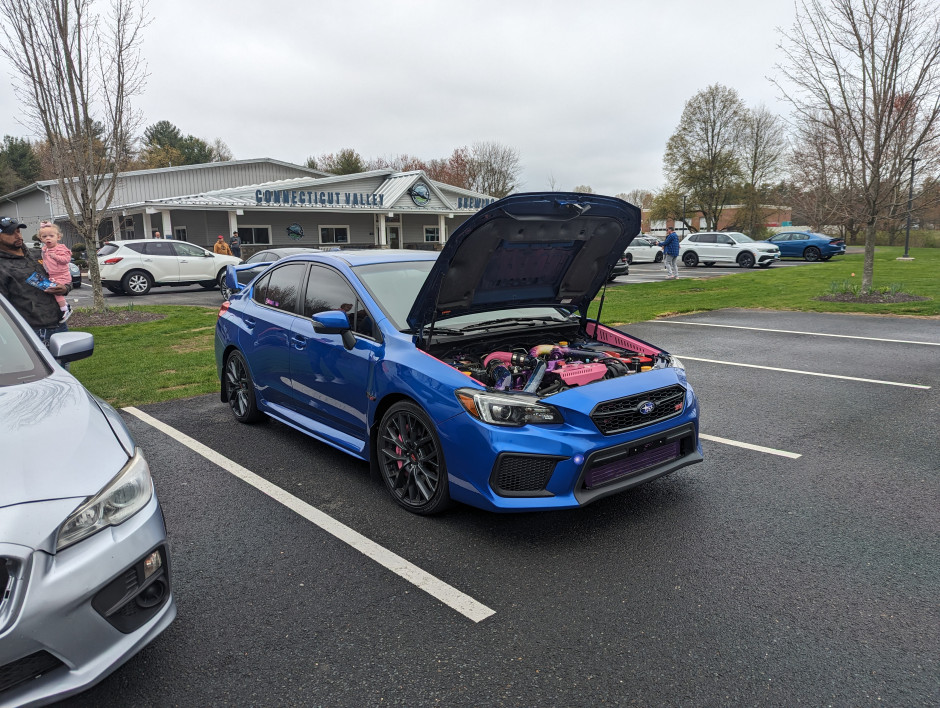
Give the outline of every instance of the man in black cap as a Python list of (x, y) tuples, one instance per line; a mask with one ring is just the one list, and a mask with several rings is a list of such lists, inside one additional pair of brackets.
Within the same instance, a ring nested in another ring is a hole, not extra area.
[(47, 345), (50, 337), (55, 332), (68, 331), (67, 326), (58, 324), (62, 314), (55, 299), (54, 295), (67, 295), (71, 289), (71, 283), (62, 283), (43, 291), (26, 281), (34, 272), (43, 278), (49, 277), (43, 267), (30, 255), (25, 247), (20, 229), (27, 227), (17, 219), (6, 217), (0, 217), (0, 291)]

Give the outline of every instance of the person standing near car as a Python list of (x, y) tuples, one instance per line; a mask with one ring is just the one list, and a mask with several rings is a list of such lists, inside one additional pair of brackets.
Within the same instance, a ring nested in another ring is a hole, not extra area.
[(664, 263), (667, 274), (666, 279), (678, 279), (678, 271), (677, 260), (680, 250), (678, 237), (675, 231), (674, 227), (669, 227), (666, 239), (657, 244), (663, 248), (664, 256)]
[(229, 244), (231, 249), (232, 255), (238, 258), (241, 258), (241, 243), (238, 231), (234, 231), (230, 240)]
[(28, 280), (34, 273), (43, 278), (48, 278), (48, 274), (40, 263), (33, 258), (25, 247), (20, 230), (27, 227), (17, 219), (0, 216), (0, 291), (47, 346), (52, 333), (69, 331), (67, 325), (59, 323), (62, 316), (55, 295), (67, 295), (71, 290), (71, 282), (61, 283), (44, 290), (31, 285)]
[[(71, 283), (72, 278), (69, 266), (72, 260), (72, 252), (70, 248), (61, 242), (62, 232), (58, 225), (50, 221), (41, 221), (38, 236), (42, 244), (42, 264), (49, 276), (57, 283)], [(72, 314), (71, 308), (63, 295), (54, 295), (62, 313), (60, 323), (64, 323)]]
[(214, 252), (218, 254), (225, 255), (233, 255), (231, 250), (229, 246), (226, 242), (221, 234), (219, 234), (216, 242), (213, 248)]

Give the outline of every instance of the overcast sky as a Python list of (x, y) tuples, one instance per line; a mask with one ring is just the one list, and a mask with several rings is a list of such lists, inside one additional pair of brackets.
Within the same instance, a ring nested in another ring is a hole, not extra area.
[[(569, 189), (584, 183), (605, 194), (663, 186), (662, 153), (689, 97), (715, 82), (735, 88), (748, 106), (764, 105), (783, 116), (788, 109), (769, 80), (780, 58), (777, 46), (794, 21), (793, 0), (610, 0), (606, 2), (361, 0), (288, 2), (233, 0), (151, 0), (152, 20), (143, 49), (150, 75), (145, 94), (135, 99), (147, 125), (166, 118), (186, 133), (208, 140), (222, 138), (238, 159), (268, 157), (302, 164), (307, 157), (354, 147), (364, 158), (407, 153), (425, 159), (448, 157), (455, 148), (479, 141), (497, 141), (519, 151), (522, 190)], [(17, 103), (10, 90), (0, 92), (0, 133), (29, 137), (29, 132), (16, 121)], [(1, 81), (10, 85), (9, 67), (4, 56), (0, 60)]]

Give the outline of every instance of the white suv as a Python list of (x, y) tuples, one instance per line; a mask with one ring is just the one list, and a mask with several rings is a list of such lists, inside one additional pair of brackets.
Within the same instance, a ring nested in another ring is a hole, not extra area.
[(147, 294), (153, 286), (177, 286), (198, 284), (207, 289), (212, 289), (223, 284), (226, 266), (240, 264), (242, 259), (232, 256), (216, 254), (201, 247), (178, 240), (143, 239), (112, 242), (104, 245), (97, 253), (102, 285), (112, 292), (137, 296)]
[(750, 268), (756, 265), (764, 269), (780, 259), (779, 247), (766, 242), (757, 242), (740, 232), (700, 232), (688, 236), (680, 242), (680, 258), (686, 267), (696, 267), (700, 262), (707, 266), (711, 266), (717, 263), (724, 264), (735, 264), (743, 268)]

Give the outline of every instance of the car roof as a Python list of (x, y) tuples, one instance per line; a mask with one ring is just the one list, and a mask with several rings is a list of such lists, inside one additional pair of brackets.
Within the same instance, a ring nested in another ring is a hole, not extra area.
[(408, 249), (347, 249), (334, 251), (320, 251), (296, 254), (291, 258), (303, 260), (333, 260), (342, 262), (351, 267), (383, 263), (418, 261), (435, 261), (439, 252)]

